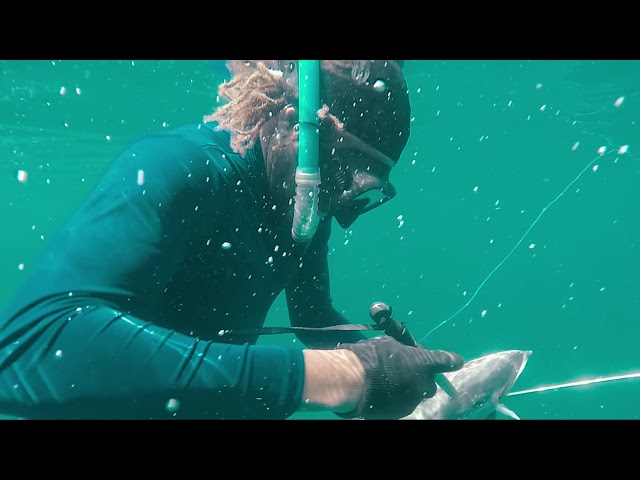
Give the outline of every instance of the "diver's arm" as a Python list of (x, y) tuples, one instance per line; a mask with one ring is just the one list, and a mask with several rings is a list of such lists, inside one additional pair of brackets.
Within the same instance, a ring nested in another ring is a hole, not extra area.
[(348, 412), (354, 410), (359, 403), (362, 396), (365, 377), (363, 365), (353, 351), (342, 350), (303, 350), (305, 365), (305, 377), (300, 411), (329, 410), (340, 413)]
[[(320, 224), (296, 278), (286, 288), (286, 295), (290, 319), (292, 326), (296, 326), (317, 328), (350, 323), (344, 316), (333, 307), (330, 291), (330, 279), (328, 261), (328, 242), (331, 232), (331, 218), (325, 218)], [(301, 332), (296, 335), (308, 348), (334, 348), (340, 343), (354, 343), (367, 338), (359, 331), (334, 331), (332, 332)]]
[[(282, 419), (306, 405), (333, 409), (349, 403), (349, 362), (332, 361), (297, 349), (266, 345), (230, 345), (199, 339), (159, 325), (160, 319), (127, 311), (127, 299), (157, 289), (162, 292), (187, 251), (191, 224), (203, 216), (215, 223), (215, 211), (224, 211), (224, 189), (213, 189), (214, 178), (204, 181), (209, 172), (199, 147), (174, 136), (147, 138), (123, 152), (71, 220), (49, 244), (41, 260), (33, 267), (31, 279), (16, 297), (8, 319), (0, 318), (0, 351), (7, 352), (0, 369), (0, 385), (17, 385), (16, 389), (0, 389), (0, 411), (23, 418), (209, 418)], [(207, 194), (208, 202), (202, 202), (197, 189), (207, 187)], [(349, 358), (335, 352), (332, 359)]]

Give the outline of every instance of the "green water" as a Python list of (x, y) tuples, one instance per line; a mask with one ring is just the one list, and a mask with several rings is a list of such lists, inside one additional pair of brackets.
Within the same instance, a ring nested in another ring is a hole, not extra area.
[[(515, 390), (595, 376), (625, 373), (640, 369), (639, 207), (640, 159), (633, 153), (640, 137), (640, 61), (407, 61), (405, 69), (413, 104), (412, 134), (402, 160), (392, 178), (400, 194), (394, 201), (361, 219), (346, 233), (336, 227), (331, 243), (332, 293), (336, 307), (355, 322), (369, 322), (368, 309), (374, 300), (391, 304), (398, 319), (405, 321), (418, 339), (462, 308), (461, 312), (424, 340), (427, 347), (457, 350), (468, 359), (496, 349), (527, 348), (534, 352)], [(97, 181), (119, 149), (145, 133), (199, 120), (216, 105), (216, 78), (205, 61), (0, 61), (0, 212), (3, 222), (0, 252), (0, 308), (6, 304), (43, 245)], [(506, 403), (524, 419), (637, 419), (640, 379), (515, 397)], [(268, 325), (287, 325), (286, 303), (279, 297), (270, 313)], [(263, 342), (296, 345), (292, 336), (266, 337)], [(575, 179), (598, 155), (600, 146), (607, 146), (606, 154)], [(17, 181), (18, 170), (27, 171), (27, 182)], [(629, 145), (627, 153), (615, 153), (622, 145)]]

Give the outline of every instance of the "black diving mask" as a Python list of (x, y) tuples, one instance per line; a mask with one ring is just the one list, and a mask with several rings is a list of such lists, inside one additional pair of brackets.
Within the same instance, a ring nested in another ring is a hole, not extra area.
[(330, 203), (325, 209), (332, 214), (342, 228), (349, 228), (358, 217), (384, 204), (396, 196), (396, 190), (389, 180), (390, 173), (395, 164), (392, 159), (358, 137), (345, 131), (340, 131), (331, 143), (331, 150), (323, 174), (323, 184), (321, 188), (326, 193)]

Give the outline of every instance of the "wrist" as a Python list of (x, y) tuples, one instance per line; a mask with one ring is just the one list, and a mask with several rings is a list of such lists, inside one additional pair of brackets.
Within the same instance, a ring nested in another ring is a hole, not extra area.
[(364, 368), (358, 357), (351, 351), (343, 349), (335, 350), (303, 350), (305, 365), (305, 377), (301, 410), (325, 409), (340, 413), (344, 413), (352, 411), (358, 407), (363, 393), (365, 377)]

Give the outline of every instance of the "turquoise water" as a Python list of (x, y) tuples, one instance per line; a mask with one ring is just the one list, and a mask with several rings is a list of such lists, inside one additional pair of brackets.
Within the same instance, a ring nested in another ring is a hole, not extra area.
[[(406, 322), (417, 339), (443, 324), (424, 340), (427, 347), (456, 350), (468, 359), (493, 350), (520, 348), (534, 352), (515, 390), (585, 378), (640, 370), (638, 343), (640, 337), (639, 210), (640, 159), (634, 153), (640, 134), (640, 62), (630, 61), (407, 61), (405, 68), (413, 105), (412, 133), (406, 150), (392, 178), (399, 192), (397, 199), (357, 221), (346, 233), (337, 227), (331, 241), (332, 294), (335, 305), (356, 323), (369, 322), (368, 309), (375, 300), (391, 304), (398, 319)], [(0, 61), (0, 208), (4, 234), (0, 239), (0, 308), (8, 301), (43, 245), (95, 184), (119, 149), (145, 133), (199, 120), (216, 105), (216, 74), (205, 61)], [(515, 397), (506, 403), (524, 419), (604, 419), (637, 418), (640, 380), (623, 381)], [(287, 325), (286, 303), (279, 297), (270, 313), (268, 325)], [(262, 342), (300, 345), (292, 336), (265, 337)], [(26, 181), (18, 181), (19, 170), (27, 172)]]

